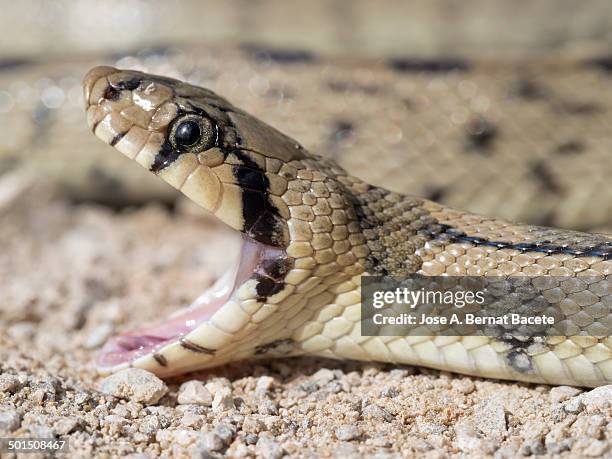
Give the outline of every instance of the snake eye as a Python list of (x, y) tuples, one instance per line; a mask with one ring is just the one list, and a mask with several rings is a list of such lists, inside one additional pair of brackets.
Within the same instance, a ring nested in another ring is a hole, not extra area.
[(181, 124), (177, 126), (175, 133), (175, 140), (177, 144), (186, 147), (191, 146), (197, 143), (201, 138), (201, 133), (199, 124), (194, 121), (189, 120), (181, 122)]
[(208, 150), (215, 145), (217, 134), (216, 126), (207, 118), (197, 115), (189, 114), (178, 119), (173, 123), (170, 134), (170, 141), (177, 149), (182, 151), (197, 152)]

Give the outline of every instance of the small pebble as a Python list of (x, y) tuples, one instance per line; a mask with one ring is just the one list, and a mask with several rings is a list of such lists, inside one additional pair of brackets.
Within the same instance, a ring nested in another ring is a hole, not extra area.
[(13, 375), (7, 374), (0, 374), (0, 392), (6, 392), (13, 393), (18, 390), (21, 384), (18, 377)]
[(568, 386), (560, 386), (554, 387), (550, 390), (550, 399), (552, 403), (559, 403), (567, 400), (574, 397), (582, 392), (582, 390), (574, 387)]
[(586, 407), (588, 411), (593, 411), (597, 410), (602, 411), (612, 406), (612, 385), (604, 385), (606, 386), (601, 386), (594, 389), (579, 396)]
[(155, 404), (168, 392), (168, 388), (164, 382), (152, 373), (141, 369), (133, 368), (127, 368), (109, 376), (102, 380), (99, 387), (100, 392), (117, 397), (147, 404)]
[(541, 455), (545, 453), (546, 449), (544, 445), (540, 439), (535, 438), (525, 441), (521, 447), (521, 453), (526, 456), (537, 455)]
[(21, 421), (21, 417), (17, 411), (9, 409), (10, 410), (6, 410), (0, 411), (0, 432), (12, 432), (16, 430), (20, 427)]
[(393, 398), (397, 397), (399, 394), (398, 390), (395, 388), (386, 386), (381, 392), (381, 397)]
[(112, 334), (114, 330), (112, 322), (104, 322), (97, 327), (89, 334), (83, 346), (87, 349), (94, 349), (99, 347), (103, 345)]
[(563, 408), (567, 413), (576, 414), (580, 413), (584, 408), (584, 405), (582, 401), (579, 397), (578, 397), (571, 399), (563, 404)]
[(200, 428), (203, 422), (203, 418), (199, 415), (192, 412), (185, 412), (182, 417), (180, 423), (182, 426), (189, 427), (196, 429)]
[(323, 387), (330, 382), (335, 378), (334, 372), (328, 369), (324, 368), (316, 372), (312, 377), (320, 387)]
[(267, 376), (263, 376), (258, 378), (255, 391), (257, 396), (261, 397), (265, 395), (270, 392), (273, 387), (274, 382), (274, 378)]
[(63, 417), (57, 420), (54, 425), (54, 430), (60, 435), (65, 435), (77, 430), (77, 428), (81, 423), (80, 419), (71, 415), (70, 417)]
[(267, 399), (265, 399), (260, 402), (258, 409), (259, 414), (270, 415), (278, 415), (279, 412), (277, 404), (271, 400)]
[(363, 411), (364, 417), (369, 417), (374, 419), (383, 420), (386, 422), (391, 422), (395, 417), (389, 413), (384, 409), (377, 405), (373, 404), (365, 407)]
[(477, 405), (474, 409), (474, 423), (477, 429), (485, 435), (485, 436), (499, 440), (505, 437), (507, 433), (507, 426), (504, 407), (500, 400), (496, 399), (491, 399)]
[(177, 399), (179, 404), (194, 404), (207, 406), (211, 406), (213, 401), (212, 395), (201, 381), (193, 380), (184, 383), (180, 386)]
[(252, 417), (247, 417), (244, 421), (242, 426), (242, 430), (248, 433), (257, 434), (261, 432), (266, 430), (265, 424), (259, 419)]
[(604, 457), (605, 453), (609, 451), (609, 443), (604, 440), (593, 440), (590, 444), (584, 451), (585, 456), (592, 457)]
[(226, 390), (232, 391), (232, 386), (230, 381), (226, 378), (213, 378), (206, 383), (205, 387), (211, 394), (214, 397), (219, 390), (227, 391)]
[(316, 382), (312, 381), (306, 381), (301, 384), (300, 385), (300, 389), (306, 393), (311, 394), (319, 390), (319, 386)]
[(338, 440), (345, 441), (349, 441), (354, 440), (359, 438), (361, 434), (359, 428), (354, 425), (343, 425), (335, 429), (335, 435)]
[(250, 445), (256, 444), (258, 440), (258, 436), (254, 434), (247, 434), (245, 438), (245, 442)]
[(214, 432), (209, 432), (205, 434), (203, 440), (204, 448), (209, 451), (221, 451), (226, 446), (222, 439)]
[(233, 397), (230, 389), (226, 387), (216, 389), (212, 405), (213, 411), (225, 411), (231, 409), (235, 407)]
[(258, 454), (265, 459), (281, 459), (284, 455), (284, 451), (282, 447), (269, 435), (265, 435), (261, 434), (259, 438), (256, 445), (256, 449)]
[(221, 422), (217, 425), (214, 430), (215, 432), (221, 439), (225, 445), (229, 445), (235, 436), (236, 434), (236, 429), (233, 425)]

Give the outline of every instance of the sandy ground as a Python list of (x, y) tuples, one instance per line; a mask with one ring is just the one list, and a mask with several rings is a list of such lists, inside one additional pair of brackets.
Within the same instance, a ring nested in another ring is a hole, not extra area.
[(495, 457), (499, 458), (536, 455), (556, 457), (611, 457), (612, 385), (592, 390), (482, 380), (419, 368), (307, 358), (241, 363), (164, 382), (147, 373), (130, 372), (104, 379), (96, 374), (93, 363), (96, 351), (108, 337), (187, 304), (223, 272), (228, 251), (237, 250), (235, 236), (204, 219), (182, 209), (171, 210), (153, 205), (131, 210), (116, 211), (92, 205), (73, 205), (43, 186), (35, 186), (0, 203), (0, 437), (56, 437), (69, 440), (69, 457), (264, 457)]

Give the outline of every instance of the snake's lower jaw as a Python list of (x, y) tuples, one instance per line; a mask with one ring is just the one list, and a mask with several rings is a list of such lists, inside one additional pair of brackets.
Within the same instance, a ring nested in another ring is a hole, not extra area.
[(237, 304), (233, 300), (236, 295), (249, 295), (248, 290), (253, 288), (248, 282), (261, 268), (266, 262), (280, 256), (285, 256), (284, 252), (274, 248), (265, 246), (243, 235), (243, 241), (238, 262), (209, 289), (205, 292), (189, 306), (176, 312), (162, 321), (150, 326), (141, 328), (113, 338), (108, 341), (99, 354), (97, 361), (98, 370), (102, 373), (110, 373), (131, 365), (135, 362), (161, 358), (155, 353), (161, 349), (175, 344), (179, 346), (191, 343), (192, 347), (206, 349), (201, 353), (208, 357), (216, 352), (214, 346), (208, 348), (194, 344), (194, 342), (203, 342), (200, 338), (190, 341), (190, 334), (206, 323), (214, 323), (214, 327), (229, 332), (235, 325), (233, 316), (224, 313), (225, 306)]

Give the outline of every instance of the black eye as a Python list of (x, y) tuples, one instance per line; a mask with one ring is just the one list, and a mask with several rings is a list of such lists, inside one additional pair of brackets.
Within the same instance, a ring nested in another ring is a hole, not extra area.
[(215, 145), (217, 138), (217, 127), (206, 117), (194, 114), (187, 114), (174, 121), (170, 131), (170, 141), (178, 150), (195, 153), (207, 150)]
[(187, 120), (180, 123), (177, 127), (175, 133), (175, 137), (177, 145), (186, 146), (191, 146), (197, 143), (201, 138), (201, 133), (199, 124), (196, 122), (191, 120)]

